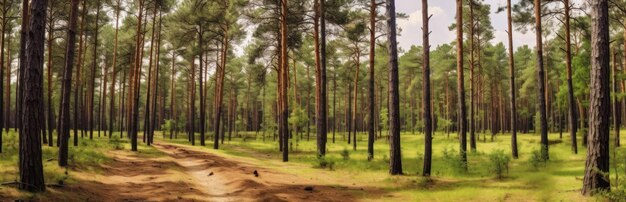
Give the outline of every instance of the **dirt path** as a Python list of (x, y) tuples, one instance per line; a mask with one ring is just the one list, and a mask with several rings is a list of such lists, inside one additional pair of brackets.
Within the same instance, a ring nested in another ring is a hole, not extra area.
[(49, 189), (52, 196), (46, 199), (61, 201), (343, 201), (356, 201), (356, 194), (364, 195), (360, 189), (325, 185), (311, 179), (307, 179), (266, 168), (235, 158), (231, 159), (194, 148), (175, 144), (157, 143), (153, 147), (166, 154), (138, 154), (125, 151), (110, 151), (114, 161), (99, 166), (100, 174), (84, 171), (87, 168), (78, 168), (71, 174), (79, 181), (62, 188)]
[[(227, 159), (223, 157), (206, 152), (200, 151), (190, 148), (185, 148), (171, 144), (157, 144), (155, 147), (173, 158), (175, 163), (183, 167), (203, 189), (210, 196), (209, 200), (222, 201), (354, 201), (350, 194), (338, 187), (319, 185), (315, 182), (292, 175), (283, 173), (260, 167), (250, 163)], [(306, 190), (307, 187), (313, 190)]]

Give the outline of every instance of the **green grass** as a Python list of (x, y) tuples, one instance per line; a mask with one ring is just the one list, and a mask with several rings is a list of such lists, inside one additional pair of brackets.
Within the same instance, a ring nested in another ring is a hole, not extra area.
[[(104, 172), (99, 165), (108, 163), (112, 160), (111, 156), (107, 156), (107, 152), (113, 150), (130, 150), (129, 140), (125, 138), (119, 139), (119, 133), (114, 133), (113, 138), (105, 137), (98, 137), (94, 133), (94, 139), (90, 140), (86, 135), (84, 138), (79, 137), (79, 147), (73, 146), (73, 132), (70, 141), (68, 160), (69, 167), (63, 168), (58, 166), (58, 149), (55, 142), (54, 147), (50, 147), (46, 144), (42, 144), (42, 156), (44, 172), (44, 179), (47, 184), (56, 184), (62, 181), (69, 184), (78, 183), (72, 176), (72, 172), (96, 173), (100, 173)], [(18, 152), (18, 141), (17, 134), (14, 130), (10, 130), (9, 133), (3, 132), (3, 151), (0, 155), (0, 182), (8, 182), (17, 181), (19, 177), (18, 168), (18, 163), (19, 159)], [(7, 195), (17, 195), (26, 199), (45, 198), (48, 193), (40, 194), (32, 194), (18, 191), (12, 187), (0, 186), (0, 196)], [(139, 148), (138, 156), (145, 157), (163, 156), (164, 154), (153, 148), (140, 143)], [(56, 142), (56, 132), (54, 136)]]
[[(518, 134), (519, 159), (511, 159), (508, 171), (503, 179), (498, 179), (492, 169), (489, 154), (500, 149), (510, 156), (510, 135), (497, 135), (493, 143), (488, 136), (485, 141), (480, 133), (476, 151), (468, 151), (468, 172), (458, 168), (459, 146), (455, 132), (448, 137), (442, 133), (435, 133), (433, 142), (432, 182), (420, 176), (423, 164), (424, 140), (423, 135), (419, 134), (402, 133), (402, 155), (404, 176), (388, 176), (388, 158), (389, 148), (385, 138), (378, 139), (375, 144), (375, 152), (373, 161), (367, 161), (367, 135), (359, 132), (356, 152), (352, 148), (343, 137), (345, 133), (336, 133), (336, 143), (332, 143), (330, 133), (326, 162), (333, 162), (332, 172), (325, 177), (342, 179), (347, 175), (357, 185), (382, 187), (387, 193), (375, 199), (382, 200), (396, 200), (385, 196), (395, 196), (411, 200), (438, 201), (573, 201), (589, 200), (593, 201), (600, 198), (584, 198), (580, 194), (584, 172), (586, 147), (581, 146), (581, 137), (578, 138), (579, 154), (572, 154), (569, 133), (564, 133), (562, 139), (556, 134), (550, 134), (550, 160), (535, 167), (531, 159), (532, 152), (540, 149), (539, 136), (534, 134)], [(221, 146), (222, 150), (217, 152), (237, 156), (267, 159), (268, 165), (281, 165), (281, 154), (278, 150), (278, 145), (269, 134), (264, 143), (260, 132), (257, 136), (252, 132), (239, 132), (244, 138), (235, 138)], [(311, 132), (311, 141), (306, 141), (306, 133), (291, 140), (290, 164), (297, 164), (321, 171), (329, 168), (320, 168), (320, 161), (316, 156), (315, 132)], [(611, 161), (611, 181), (613, 185), (624, 189), (626, 170), (626, 147), (616, 148), (611, 146), (611, 150), (616, 149)], [(305, 172), (317, 172), (306, 169), (300, 170), (284, 169), (288, 172), (306, 176), (316, 176)], [(180, 134), (178, 139), (168, 141), (183, 144), (189, 144), (186, 136)], [(207, 148), (212, 148), (212, 138), (207, 135)], [(195, 144), (199, 145), (198, 135)], [(325, 179), (329, 182), (336, 182), (330, 179)], [(618, 181), (615, 175), (619, 176)]]
[[(359, 133), (356, 152), (343, 137), (346, 133), (337, 133), (335, 144), (329, 134), (328, 150), (325, 161), (333, 164), (332, 168), (320, 168), (320, 161), (316, 156), (315, 133), (312, 132), (310, 141), (305, 137), (296, 136), (291, 141), (290, 163), (281, 163), (281, 154), (278, 150), (278, 145), (268, 133), (264, 142), (261, 133), (247, 132), (239, 132), (243, 137), (233, 137), (231, 141), (226, 140), (218, 152), (212, 149), (212, 138), (208, 132), (205, 148), (200, 146), (199, 135), (196, 134), (196, 148), (221, 155), (258, 161), (262, 165), (331, 185), (365, 187), (374, 188), (381, 191), (373, 193), (353, 192), (365, 199), (388, 201), (394, 200), (425, 201), (590, 201), (602, 200), (598, 197), (583, 197), (579, 194), (582, 183), (585, 160), (585, 147), (579, 146), (579, 154), (572, 154), (567, 132), (561, 140), (558, 134), (550, 134), (550, 161), (537, 167), (532, 166), (532, 152), (539, 149), (539, 136), (534, 134), (518, 134), (519, 159), (511, 159), (508, 171), (503, 178), (498, 178), (492, 170), (489, 154), (499, 150), (510, 156), (510, 134), (498, 135), (492, 143), (489, 136), (485, 142), (481, 133), (475, 152), (468, 151), (468, 172), (458, 168), (458, 142), (454, 132), (448, 138), (446, 134), (436, 133), (433, 140), (433, 156), (432, 179), (421, 178), (424, 143), (423, 134), (402, 133), (402, 153), (404, 176), (388, 176), (388, 145), (385, 138), (381, 138), (376, 141), (374, 159), (367, 162), (366, 133)], [(129, 141), (125, 138), (94, 137), (93, 141), (83, 138), (79, 139), (79, 147), (70, 146), (70, 166), (68, 170), (57, 166), (57, 147), (43, 146), (43, 157), (46, 183), (55, 183), (61, 180), (67, 183), (81, 183), (72, 178), (72, 172), (102, 173), (98, 165), (112, 161), (107, 152), (113, 150), (130, 150)], [(17, 140), (15, 131), (3, 134), (3, 153), (0, 153), (0, 182), (13, 181), (17, 179)], [(615, 195), (623, 192), (626, 187), (626, 147), (615, 148), (611, 144), (611, 182), (615, 191), (611, 193), (615, 199), (622, 199), (623, 195)], [(138, 156), (143, 157), (154, 157), (163, 156), (161, 152), (140, 142)], [(164, 141), (188, 145), (187, 137), (182, 133), (174, 140), (161, 137), (162, 132), (157, 132), (155, 142)], [(16, 189), (0, 186), (0, 195), (8, 193), (15, 194)], [(38, 198), (36, 196), (19, 192), (22, 196)]]

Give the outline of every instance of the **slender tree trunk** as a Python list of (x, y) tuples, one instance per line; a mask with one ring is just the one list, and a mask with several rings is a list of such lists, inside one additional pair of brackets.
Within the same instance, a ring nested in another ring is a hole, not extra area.
[(115, 87), (117, 76), (117, 72), (116, 68), (117, 64), (118, 37), (119, 29), (119, 25), (120, 5), (121, 1), (117, 0), (116, 7), (116, 11), (115, 9), (116, 14), (115, 35), (115, 39), (113, 53), (112, 76), (110, 90), (111, 95), (110, 96), (109, 123), (109, 129), (108, 127), (110, 138), (113, 136), (115, 111)]
[(128, 109), (132, 111), (128, 117), (129, 123), (129, 134), (131, 137), (131, 151), (137, 151), (137, 140), (138, 118), (139, 96), (140, 91), (139, 84), (139, 79), (141, 72), (141, 52), (143, 51), (142, 30), (143, 14), (144, 4), (145, 0), (139, 0), (137, 23), (135, 52), (135, 56), (132, 76), (133, 76), (131, 89), (129, 93), (133, 96), (129, 102), (130, 104)]
[(74, 98), (74, 144), (73, 144), (76, 148), (78, 145), (78, 134), (81, 129), (82, 123), (81, 119), (79, 118), (80, 104), (79, 100), (80, 94), (82, 90), (81, 81), (82, 57), (83, 42), (84, 24), (85, 26), (86, 5), (85, 0), (82, 0), (81, 25), (80, 27), (79, 40), (78, 54), (76, 76), (76, 80), (75, 84), (76, 86)]
[[(6, 42), (5, 39), (6, 31), (7, 33), (6, 27), (7, 23), (6, 12), (3, 12), (2, 17), (2, 32), (0, 35), (0, 89), (0, 93), (4, 93), (4, 63), (4, 47)], [(0, 113), (2, 113), (2, 115), (0, 115), (0, 153), (2, 153), (2, 131), (5, 127), (8, 128), (9, 126), (4, 121), (5, 116), (6, 112), (5, 111), (6, 107), (4, 102), (6, 98), (4, 96), (3, 99), (0, 99)], [(4, 2), (6, 8), (7, 4), (6, 0)], [(9, 74), (11, 73), (6, 73)]]
[(577, 140), (576, 136), (577, 130), (577, 124), (576, 109), (574, 97), (574, 92), (572, 79), (571, 54), (571, 45), (570, 22), (570, 5), (569, 0), (564, 0), (565, 8), (565, 28), (566, 34), (565, 38), (566, 42), (566, 64), (567, 76), (568, 98), (569, 120), (571, 143), (571, 149), (574, 154), (577, 154)]
[(389, 62), (388, 66), (389, 70), (389, 122), (390, 120), (389, 128), (390, 138), (389, 142), (390, 148), (390, 174), (395, 175), (402, 175), (402, 163), (400, 142), (400, 119), (398, 79), (398, 59), (396, 33), (396, 17), (395, 0), (387, 0), (386, 3), (387, 26), (389, 46), (388, 53), (389, 51)]
[(147, 92), (146, 99), (144, 121), (144, 139), (148, 146), (152, 144), (150, 140), (152, 135), (150, 128), (151, 122), (149, 121), (151, 116), (151, 112), (153, 108), (151, 105), (152, 92), (151, 88), (155, 83), (152, 82), (153, 68), (153, 56), (155, 45), (155, 30), (156, 24), (157, 8), (156, 3), (153, 7), (152, 26), (150, 46), (150, 51), (148, 69), (148, 73), (147, 71), (148, 76), (147, 80), (148, 84), (146, 94)]
[(283, 129), (279, 131), (282, 138), (282, 158), (283, 162), (287, 162), (288, 160), (289, 140), (288, 121), (289, 112), (288, 114), (288, 65), (287, 34), (288, 27), (287, 26), (288, 6), (287, 4), (288, 0), (281, 0), (280, 3), (280, 51), (281, 58), (280, 59), (280, 85), (280, 96), (279, 121), (278, 126)]
[(356, 65), (355, 69), (356, 69), (353, 89), (354, 93), (354, 96), (353, 101), (354, 105), (352, 117), (353, 142), (353, 150), (356, 151), (357, 147), (357, 121), (358, 95), (358, 83), (359, 79), (360, 61), (360, 49), (358, 48), (358, 44), (355, 44), (356, 55), (355, 59), (356, 59), (355, 63)]
[[(48, 53), (46, 69), (47, 71), (47, 102), (45, 106), (46, 112), (45, 111), (46, 116), (45, 123), (48, 127), (48, 131), (44, 131), (44, 136), (47, 132), (48, 138), (48, 146), (53, 147), (53, 121), (54, 117), (52, 103), (52, 87), (53, 83), (52, 76), (52, 56), (53, 48), (52, 50), (53, 45), (52, 45), (54, 34), (53, 36), (54, 28), (54, 20), (51, 12), (48, 12), (49, 15), (47, 21), (48, 26), (47, 33), (47, 53)], [(54, 8), (51, 8), (52, 4), (48, 4), (48, 9), (52, 10)]]
[[(317, 143), (317, 152), (319, 156), (324, 156), (326, 153), (327, 131), (327, 102), (326, 79), (326, 33), (325, 10), (325, 0), (316, 0), (315, 3), (318, 4), (315, 9), (315, 19), (314, 23), (315, 28), (314, 30), (315, 34), (314, 39), (315, 43), (316, 75), (315, 79), (316, 85), (316, 105), (315, 109), (316, 111), (315, 115), (316, 121)], [(317, 28), (322, 29), (320, 34)], [(320, 26), (318, 26), (318, 18)]]
[(430, 17), (428, 13), (428, 0), (422, 0), (422, 14), (423, 28), (422, 26), (423, 34), (423, 100), (423, 108), (425, 143), (423, 170), (422, 175), (428, 177), (431, 173), (432, 145), (432, 135), (433, 131), (431, 103), (430, 64), (429, 25), (429, 21)]
[[(160, 109), (160, 113), (159, 118), (163, 116), (163, 110), (165, 101), (160, 105), (164, 105), (163, 106), (159, 108), (157, 108), (158, 91), (158, 87), (159, 85), (157, 82), (159, 79), (160, 64), (159, 66), (161, 47), (161, 39), (162, 17), (162, 13), (163, 12), (159, 11), (159, 24), (158, 28), (156, 46), (157, 46), (155, 56), (156, 57), (154, 66), (155, 64), (154, 90), (154, 94), (152, 102), (153, 112), (153, 114), (151, 118), (150, 131), (150, 142), (153, 143), (154, 141), (154, 133), (155, 127), (158, 127), (157, 122), (157, 118), (156, 109)], [(202, 118), (203, 122), (204, 124), (204, 118), (203, 120)]]
[(89, 89), (90, 93), (89, 96), (89, 110), (88, 114), (89, 114), (88, 120), (89, 124), (89, 138), (93, 140), (94, 118), (94, 108), (95, 86), (96, 68), (98, 65), (98, 39), (99, 27), (100, 5), (100, 0), (98, 0), (96, 4), (97, 9), (96, 10), (96, 18), (94, 34), (93, 60), (91, 75), (91, 79)]
[(24, 127), (20, 131), (20, 158), (19, 162), (20, 183), (19, 188), (31, 192), (44, 192), (46, 188), (44, 183), (42, 159), (41, 140), (41, 113), (40, 108), (43, 104), (43, 74), (43, 67), (45, 34), (46, 10), (47, 0), (32, 0), (30, 12), (31, 17), (29, 21), (28, 39), (26, 65), (23, 82), (24, 86), (23, 102), (24, 110), (21, 118)]
[(204, 45), (203, 38), (203, 30), (202, 26), (200, 26), (198, 32), (199, 62), (199, 71), (198, 78), (199, 88), (200, 110), (200, 140), (201, 146), (205, 146), (205, 120), (206, 112), (204, 104), (203, 105), (204, 101), (203, 76), (204, 72), (203, 71), (203, 43)]
[(508, 35), (508, 39), (509, 53), (508, 58), (510, 73), (511, 101), (510, 105), (511, 109), (510, 124), (512, 136), (511, 137), (511, 143), (512, 155), (515, 160), (519, 157), (517, 145), (517, 117), (516, 94), (517, 90), (515, 86), (515, 65), (513, 45), (513, 29), (512, 25), (511, 4), (511, 0), (507, 0), (507, 6), (508, 32), (507, 30)]
[(619, 90), (618, 83), (619, 77), (618, 79), (618, 74), (619, 74), (617, 70), (618, 63), (617, 61), (618, 53), (613, 50), (613, 91), (614, 95), (613, 97), (614, 101), (613, 106), (613, 115), (615, 139), (615, 145), (616, 147), (620, 147), (620, 131), (621, 111), (619, 103), (620, 103), (618, 96), (621, 92)]
[(369, 106), (368, 113), (369, 111), (368, 130), (368, 160), (371, 161), (374, 156), (375, 123), (376, 121), (375, 108), (376, 105), (375, 100), (375, 57), (376, 35), (376, 27), (377, 5), (376, 0), (370, 0), (370, 34), (369, 73), (369, 87), (368, 85)]
[(589, 1), (591, 9), (591, 25), (592, 29), (591, 36), (591, 63), (592, 67), (591, 71), (589, 124), (588, 148), (582, 192), (583, 195), (591, 195), (598, 191), (610, 191), (609, 172), (609, 154), (610, 110), (610, 84), (608, 76), (610, 75), (609, 26), (608, 0), (594, 0)]
[(59, 149), (59, 160), (58, 164), (63, 167), (68, 165), (68, 149), (70, 130), (70, 106), (72, 71), (74, 64), (74, 54), (76, 43), (76, 32), (79, 0), (71, 0), (71, 6), (69, 27), (67, 34), (66, 54), (62, 85), (62, 95), (59, 116), (59, 127), (58, 129), (60, 142)]
[(457, 82), (459, 113), (459, 123), (458, 123), (460, 143), (460, 156), (463, 163), (464, 169), (467, 170), (467, 139), (466, 135), (467, 119), (466, 109), (464, 80), (463, 55), (463, 13), (462, 9), (463, 5), (463, 0), (456, 0), (456, 26), (457, 36), (456, 40), (457, 44), (457, 70), (458, 78)]
[[(5, 109), (6, 111), (4, 115), (5, 127), (5, 132), (9, 132), (10, 127), (15, 127), (15, 126), (11, 124), (16, 122), (12, 121), (13, 120), (14, 120), (11, 115), (12, 110), (11, 109), (11, 82), (12, 58), (11, 49), (7, 48), (7, 56), (6, 67), (7, 71), (5, 81), (6, 82), (5, 95), (6, 100), (5, 105), (6, 105)], [(11, 46), (12, 37), (9, 34), (7, 41), (7, 47), (12, 47)], [(12, 30), (12, 26), (9, 26), (9, 29)]]
[(223, 130), (220, 125), (221, 119), (220, 119), (222, 111), (222, 103), (223, 91), (224, 77), (226, 64), (227, 56), (229, 45), (228, 31), (229, 27), (227, 23), (226, 25), (222, 27), (224, 35), (223, 40), (223, 44), (221, 56), (221, 64), (216, 66), (217, 70), (216, 71), (216, 80), (214, 106), (215, 104), (215, 114), (214, 125), (215, 129), (214, 136), (214, 149), (219, 149), (219, 138), (220, 130)]
[(170, 125), (170, 139), (174, 138), (173, 137), (174, 129), (178, 124), (176, 120), (176, 118), (174, 106), (176, 94), (175, 87), (176, 69), (175, 71), (176, 58), (176, 54), (173, 50), (172, 53), (172, 64), (171, 68), (170, 89), (170, 119), (174, 125)]
[(544, 67), (543, 52), (542, 28), (541, 1), (539, 0), (534, 0), (535, 29), (536, 35), (536, 47), (537, 63), (538, 93), (538, 106), (540, 114), (541, 146), (541, 158), (545, 160), (549, 159), (547, 118), (546, 106), (545, 85)]
[(469, 91), (470, 97), (469, 131), (470, 133), (470, 148), (472, 151), (476, 151), (476, 138), (475, 134), (476, 126), (476, 117), (475, 112), (476, 108), (475, 83), (476, 81), (474, 68), (476, 63), (474, 57), (475, 51), (476, 53), (474, 38), (475, 30), (474, 13), (473, 15), (474, 5), (474, 0), (469, 0), (468, 4), (469, 4), (469, 12), (470, 21), (469, 30), (468, 37), (469, 35), (470, 61), (470, 93)]

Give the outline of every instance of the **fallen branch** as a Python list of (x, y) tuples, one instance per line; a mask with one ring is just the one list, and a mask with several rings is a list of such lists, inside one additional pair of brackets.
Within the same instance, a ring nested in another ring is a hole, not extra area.
[(22, 183), (15, 181), (11, 181), (13, 182), (4, 182), (0, 184), (2, 186), (8, 186), (19, 185)]

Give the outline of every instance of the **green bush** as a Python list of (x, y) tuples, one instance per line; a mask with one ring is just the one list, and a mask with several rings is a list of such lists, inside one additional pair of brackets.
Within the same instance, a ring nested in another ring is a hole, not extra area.
[(529, 159), (529, 164), (536, 170), (540, 168), (540, 167), (544, 167), (546, 165), (546, 161), (541, 157), (541, 151), (537, 149), (536, 149), (531, 152), (531, 155)]
[(349, 160), (350, 158), (350, 153), (348, 149), (344, 148), (341, 153), (341, 155), (344, 161), (345, 160)]
[(496, 150), (489, 154), (490, 166), (489, 165), (490, 172), (492, 172), (496, 174), (497, 178), (501, 179), (506, 175), (504, 174), (508, 175), (509, 165), (510, 159), (508, 155), (502, 150)]
[(460, 157), (458, 152), (454, 149), (444, 148), (443, 153), (443, 158), (448, 167), (452, 169), (454, 173), (461, 173), (466, 172), (466, 166), (467, 168), (466, 162), (463, 162)]
[(317, 163), (316, 167), (319, 168), (328, 168), (330, 170), (334, 170), (334, 166), (335, 162), (331, 160), (327, 159), (324, 157), (318, 157), (317, 159)]

